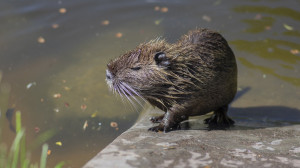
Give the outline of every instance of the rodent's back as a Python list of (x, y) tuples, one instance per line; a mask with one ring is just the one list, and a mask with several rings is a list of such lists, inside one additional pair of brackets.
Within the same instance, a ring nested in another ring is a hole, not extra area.
[(217, 32), (206, 29), (198, 29), (194, 31), (190, 31), (187, 35), (185, 35), (176, 43), (176, 47), (181, 48), (182, 56), (185, 62), (191, 62), (195, 64), (193, 65), (197, 65), (202, 71), (202, 67), (208, 70), (213, 70), (215, 73), (221, 70), (228, 71), (236, 71), (236, 64), (235, 57), (233, 53), (226, 40)]
[[(197, 99), (198, 102), (204, 102), (204, 106), (212, 106), (207, 109), (211, 111), (213, 106), (221, 106), (230, 102), (234, 98), (237, 87), (237, 69), (235, 57), (227, 42), (219, 33), (205, 29), (197, 29), (199, 30), (191, 31), (186, 35), (185, 35), (170, 49), (170, 53), (174, 58), (171, 62), (169, 70), (185, 79), (185, 82), (180, 82), (183, 80), (173, 81), (184, 88), (185, 91), (192, 93), (193, 99)], [(187, 85), (186, 80), (191, 83)]]

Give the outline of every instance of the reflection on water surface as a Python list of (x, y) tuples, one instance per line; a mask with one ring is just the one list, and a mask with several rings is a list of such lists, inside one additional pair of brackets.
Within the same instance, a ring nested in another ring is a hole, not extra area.
[[(1, 92), (0, 107), (2, 112), (9, 108), (14, 108), (22, 111), (23, 124), (26, 128), (28, 143), (41, 133), (53, 128), (58, 133), (47, 142), (52, 152), (49, 156), (49, 167), (62, 160), (66, 161), (69, 167), (80, 167), (116, 137), (132, 125), (138, 116), (141, 109), (137, 105), (136, 109), (109, 92), (105, 80), (106, 63), (110, 60), (131, 49), (138, 44), (161, 36), (166, 37), (169, 42), (175, 42), (180, 36), (188, 31), (197, 27), (205, 27), (220, 31), (229, 42), (238, 60), (239, 76), (239, 86), (251, 88), (247, 93), (233, 102), (232, 115), (243, 119), (246, 123), (260, 116), (256, 113), (245, 112), (245, 108), (265, 106), (275, 106), (266, 110), (284, 106), (289, 107), (281, 109), (300, 109), (298, 101), (300, 96), (299, 86), (300, 48), (298, 27), (300, 18), (298, 10), (299, 2), (290, 0), (266, 1), (226, 1), (221, 0), (211, 1), (173, 1), (168, 2), (156, 0), (116, 1), (103, 0), (99, 1), (92, 0), (82, 1), (42, 1), (30, 0), (26, 1), (0, 1), (0, 8), (0, 69), (3, 73), (2, 87), (11, 92)], [(2, 141), (8, 144), (15, 137), (1, 114)], [(290, 113), (286, 113), (276, 112), (276, 118), (285, 118), (284, 122), (296, 123)], [(279, 119), (265, 124), (275, 126), (283, 126)], [(37, 160), (40, 150), (33, 150), (33, 159)], [(111, 127), (111, 122), (116, 122), (118, 127)], [(26, 88), (30, 83), (36, 83), (30, 87)], [(258, 123), (266, 121), (258, 119)], [(61, 147), (55, 144), (61, 142)], [(269, 111), (268, 116), (274, 114)]]

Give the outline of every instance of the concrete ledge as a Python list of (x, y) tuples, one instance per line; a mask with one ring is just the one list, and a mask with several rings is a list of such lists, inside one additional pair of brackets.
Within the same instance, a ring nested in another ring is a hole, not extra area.
[(280, 127), (258, 128), (251, 128), (245, 129), (238, 126), (230, 130), (221, 130), (207, 131), (202, 123), (202, 119), (189, 119), (190, 129), (174, 131), (167, 133), (155, 133), (146, 130), (153, 125), (149, 120), (150, 116), (162, 114), (154, 109), (149, 109), (143, 114), (141, 119), (131, 128), (121, 135), (86, 164), (83, 168), (97, 168), (104, 167), (115, 168), (120, 167), (124, 168), (141, 167), (156, 167), (160, 168), (167, 167), (187, 167), (191, 168), (202, 167), (300, 167), (300, 125), (292, 125)]

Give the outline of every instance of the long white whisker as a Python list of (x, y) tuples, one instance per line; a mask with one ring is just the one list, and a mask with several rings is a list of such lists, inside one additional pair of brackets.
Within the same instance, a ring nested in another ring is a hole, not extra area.
[(115, 86), (118, 86), (115, 88), (121, 98), (121, 99), (124, 104), (124, 98), (120, 91), (119, 84)]
[[(132, 93), (127, 90), (123, 85), (120, 85), (121, 89), (123, 90), (125, 95), (128, 99), (133, 100), (130, 98), (134, 98), (135, 102), (136, 100), (132, 94)], [(131, 103), (134, 104), (135, 106), (135, 103)], [(139, 102), (138, 101), (138, 103), (139, 103)]]
[(126, 95), (125, 96), (130, 103), (135, 109), (137, 111), (138, 111), (134, 103), (123, 89), (121, 84), (120, 86), (120, 91), (124, 94), (122, 95)]
[(148, 102), (142, 97), (144, 96), (142, 96), (137, 92), (130, 86), (126, 83), (124, 82), (122, 82), (123, 85), (137, 96), (141, 98), (144, 102)]
[(121, 85), (120, 85), (124, 91), (130, 95), (141, 107), (144, 107), (140, 101), (136, 98), (133, 96), (135, 95), (131, 95), (133, 94), (129, 91), (131, 90), (129, 90), (124, 86), (123, 86), (121, 82)]
[[(119, 82), (114, 85), (114, 86), (116, 97), (120, 97), (122, 101), (122, 102), (124, 105), (127, 104), (127, 98), (126, 96), (126, 101), (124, 100), (124, 96), (122, 92), (121, 93), (121, 89), (119, 85)], [(130, 107), (131, 109), (136, 111), (136, 109), (132, 107), (131, 103), (129, 101)], [(126, 110), (128, 106), (125, 106)]]

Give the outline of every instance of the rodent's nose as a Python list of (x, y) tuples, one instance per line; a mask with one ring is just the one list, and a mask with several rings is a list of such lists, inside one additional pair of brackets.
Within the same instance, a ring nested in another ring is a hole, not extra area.
[(106, 70), (106, 78), (109, 80), (111, 80), (113, 76), (112, 75), (110, 71), (108, 70)]

